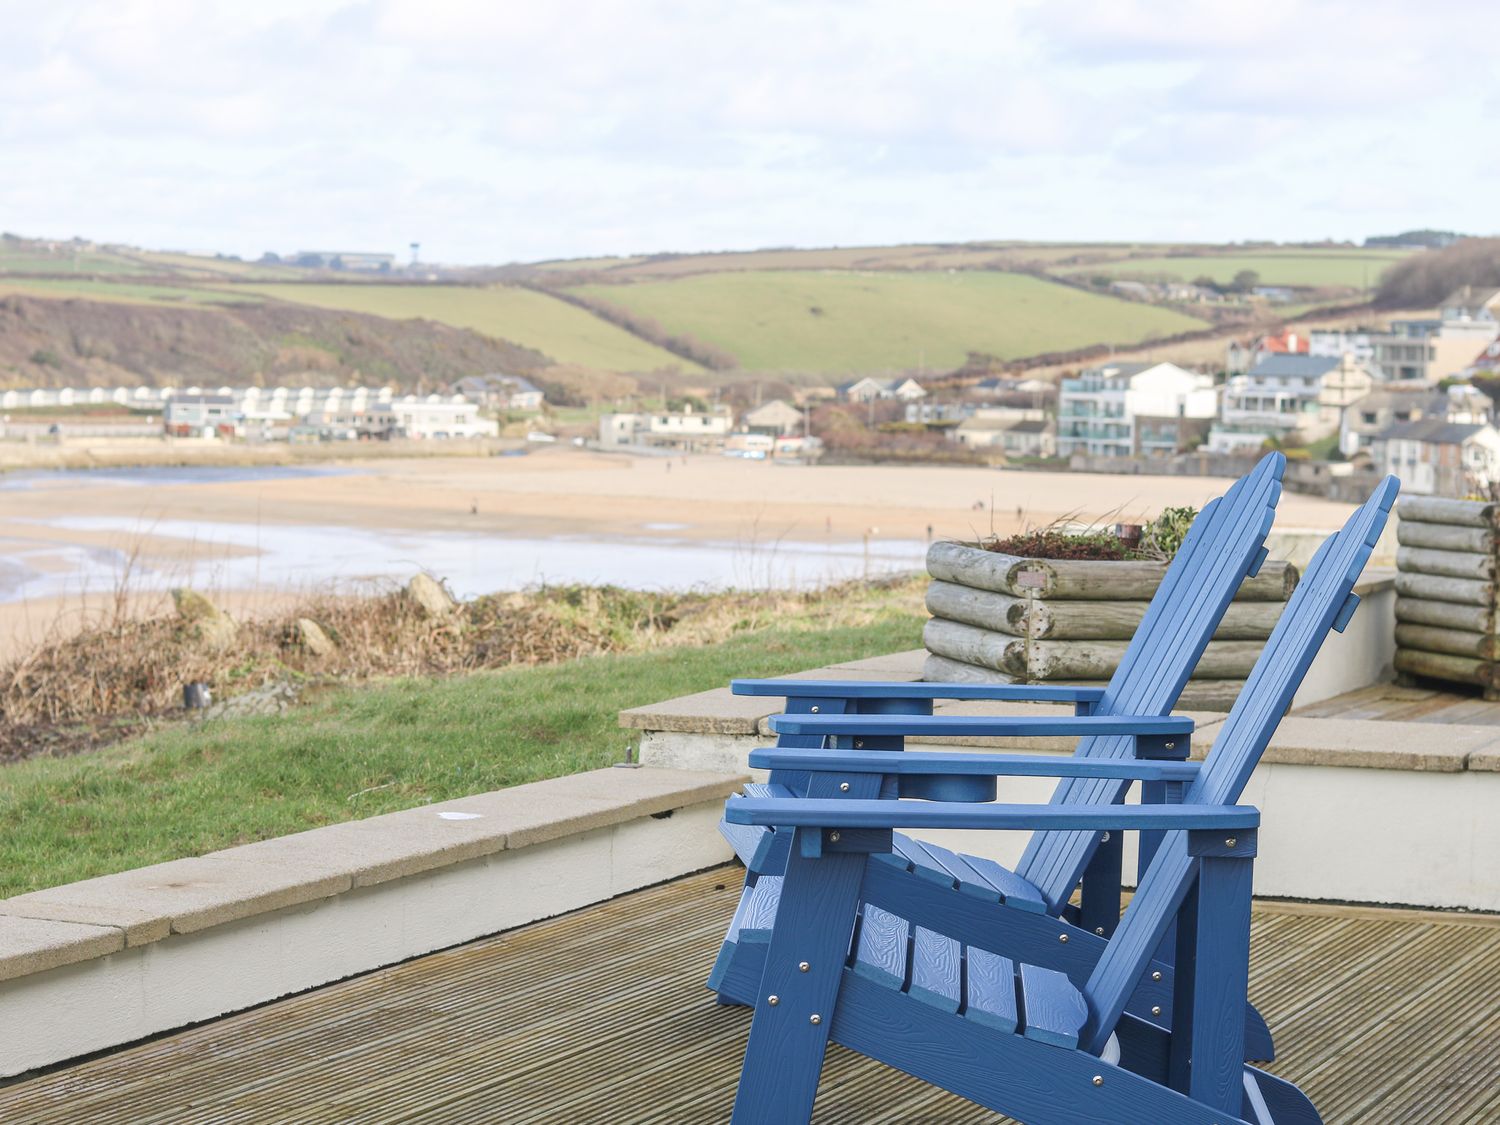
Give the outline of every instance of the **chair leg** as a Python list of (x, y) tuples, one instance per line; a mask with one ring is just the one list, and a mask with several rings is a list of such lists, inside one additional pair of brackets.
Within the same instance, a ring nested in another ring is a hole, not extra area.
[[(1238, 1114), (1243, 1094), (1245, 1019), (1250, 939), (1252, 858), (1202, 855), (1195, 884), (1178, 912), (1172, 1031), (1169, 1059), (1169, 1085), (1228, 1114)], [(1253, 836), (1246, 850), (1254, 851)]]
[(1080, 910), (1077, 925), (1095, 935), (1106, 938), (1113, 934), (1120, 920), (1123, 850), (1123, 831), (1104, 832), (1082, 877)]
[(790, 849), (778, 913), (759, 990), (732, 1119), (734, 1125), (775, 1125), (809, 1121), (817, 1090), (825, 1050), (857, 912), (859, 888), (866, 860), (864, 853), (827, 852), (814, 860), (802, 855), (801, 837), (820, 830), (798, 828)]

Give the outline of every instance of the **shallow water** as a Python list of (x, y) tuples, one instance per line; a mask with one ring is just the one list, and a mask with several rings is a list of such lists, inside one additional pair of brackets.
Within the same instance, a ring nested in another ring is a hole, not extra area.
[[(17, 537), (0, 544), (0, 603), (114, 590), (128, 567), (130, 588), (157, 589), (189, 584), (206, 589), (305, 589), (352, 586), (375, 579), (403, 581), (422, 569), (442, 579), (461, 597), (548, 583), (610, 584), (641, 589), (800, 588), (921, 567), (926, 544), (912, 540), (872, 540), (867, 553), (862, 541), (777, 541), (773, 545), (702, 540), (671, 535), (691, 525), (664, 521), (644, 524), (641, 537), (601, 539), (585, 535), (531, 538), (476, 532), (445, 532), (92, 516), (60, 516), (35, 522), (54, 529), (119, 533), (120, 548)], [(94, 487), (121, 488), (250, 482), (359, 473), (359, 468), (318, 466), (180, 466), (87, 470), (46, 470), (0, 474), (0, 490)], [(193, 543), (194, 563), (160, 563), (127, 557), (132, 543), (151, 537), (170, 537)]]
[[(915, 541), (872, 541), (867, 558), (861, 542), (816, 543), (780, 540), (774, 547), (662, 537), (600, 540), (583, 536), (524, 538), (479, 533), (364, 529), (163, 520), (149, 522), (115, 517), (62, 517), (44, 522), (54, 528), (172, 537), (192, 541), (201, 556), (195, 562), (153, 567), (137, 558), (129, 575), (132, 588), (154, 589), (186, 584), (211, 589), (326, 587), (383, 579), (404, 580), (422, 569), (445, 580), (456, 595), (462, 597), (547, 583), (611, 584), (642, 589), (796, 588), (920, 567), (925, 545)], [(38, 542), (34, 548), (15, 543), (0, 561), (0, 602), (108, 590), (117, 585), (128, 562), (124, 550)]]

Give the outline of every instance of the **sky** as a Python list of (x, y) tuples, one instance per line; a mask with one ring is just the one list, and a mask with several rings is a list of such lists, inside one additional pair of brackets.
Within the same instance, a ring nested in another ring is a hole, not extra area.
[(322, 248), (406, 253), (414, 240), (428, 262), (495, 263), (600, 254), (991, 239), (1192, 241), (1349, 239), (1419, 227), (1497, 232), (1494, 122), (1500, 119), (1500, 67), (1489, 47), (1493, 22), (1480, 3), (1280, 0), (922, 0), (470, 0), (0, 0), (0, 230), (244, 255)]

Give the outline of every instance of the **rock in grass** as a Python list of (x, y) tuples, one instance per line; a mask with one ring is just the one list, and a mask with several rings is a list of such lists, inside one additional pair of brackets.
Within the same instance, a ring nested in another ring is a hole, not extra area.
[(178, 614), (194, 635), (210, 646), (217, 649), (227, 648), (234, 641), (238, 628), (233, 619), (202, 594), (189, 588), (176, 588), (170, 591)]
[(311, 656), (322, 658), (332, 655), (336, 650), (336, 645), (316, 622), (309, 618), (301, 617), (294, 622), (292, 629), (292, 641)]
[(248, 717), (279, 714), (285, 711), (296, 701), (298, 694), (297, 688), (287, 682), (270, 684), (214, 704), (203, 712), (204, 720)]
[(456, 603), (440, 583), (427, 574), (419, 573), (412, 578), (405, 588), (405, 594), (427, 617), (438, 618), (446, 617), (456, 609)]

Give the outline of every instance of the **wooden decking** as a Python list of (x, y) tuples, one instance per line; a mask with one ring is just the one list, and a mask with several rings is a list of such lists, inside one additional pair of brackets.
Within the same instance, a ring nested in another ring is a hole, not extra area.
[(1295, 715), (1307, 717), (1473, 725), (1500, 725), (1500, 702), (1486, 702), (1476, 689), (1470, 694), (1427, 687), (1405, 687), (1392, 684), (1379, 684), (1296, 709)]
[[(0, 1121), (29, 1124), (440, 1122), (687, 1123), (721, 1121), (728, 1115), (749, 1020), (746, 1010), (716, 1007), (702, 984), (739, 890), (739, 870), (725, 867), (560, 918), (423, 958), (0, 1088)], [(1263, 904), (1256, 909), (1253, 994), (1275, 1031), (1284, 1057), (1273, 1068), (1304, 1085), (1330, 1123), (1459, 1123), (1500, 1121), (1500, 917)], [(843, 1124), (997, 1122), (996, 1116), (836, 1047), (828, 1059), (816, 1120)]]

